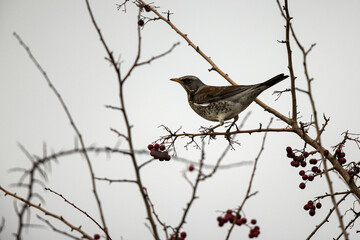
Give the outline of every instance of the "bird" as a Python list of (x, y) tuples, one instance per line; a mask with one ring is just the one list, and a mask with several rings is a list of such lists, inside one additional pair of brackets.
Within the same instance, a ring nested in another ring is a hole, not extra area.
[(283, 74), (279, 74), (264, 82), (251, 85), (241, 85), (219, 86), (210, 86), (205, 84), (196, 76), (189, 75), (178, 78), (171, 78), (170, 80), (177, 82), (185, 89), (190, 107), (201, 117), (210, 121), (219, 122), (218, 126), (222, 126), (226, 120), (235, 119), (229, 129), (233, 126), (238, 119), (238, 115), (248, 107), (263, 91), (289, 77)]

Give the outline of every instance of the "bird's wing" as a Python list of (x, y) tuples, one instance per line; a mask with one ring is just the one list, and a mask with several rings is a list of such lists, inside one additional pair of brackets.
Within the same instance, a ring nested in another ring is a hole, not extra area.
[(234, 86), (206, 86), (198, 90), (192, 97), (193, 102), (196, 104), (205, 104), (224, 99), (233, 96), (242, 92), (246, 90), (253, 85), (241, 86), (243, 85), (238, 85)]

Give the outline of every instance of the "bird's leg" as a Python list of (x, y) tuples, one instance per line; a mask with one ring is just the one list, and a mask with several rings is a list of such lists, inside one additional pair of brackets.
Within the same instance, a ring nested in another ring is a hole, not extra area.
[(227, 130), (226, 133), (229, 133), (232, 127), (235, 126), (237, 130), (238, 131), (239, 131), (238, 126), (237, 127), (236, 123), (239, 117), (237, 116), (236, 116), (231, 124)]

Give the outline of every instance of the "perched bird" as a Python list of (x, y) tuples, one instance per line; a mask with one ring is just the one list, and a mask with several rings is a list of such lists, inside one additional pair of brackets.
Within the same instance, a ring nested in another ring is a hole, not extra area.
[(218, 121), (222, 126), (225, 121), (234, 118), (233, 126), (238, 118), (238, 114), (247, 108), (261, 92), (287, 78), (289, 76), (282, 74), (280, 74), (262, 83), (251, 85), (218, 86), (209, 86), (203, 83), (200, 79), (195, 76), (185, 76), (178, 78), (172, 78), (171, 80), (179, 83), (184, 88), (187, 93), (189, 105), (197, 114), (206, 119), (212, 121)]

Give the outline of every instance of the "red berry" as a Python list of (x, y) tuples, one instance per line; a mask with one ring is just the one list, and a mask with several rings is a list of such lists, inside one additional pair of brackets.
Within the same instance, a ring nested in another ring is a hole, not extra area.
[(301, 162), (304, 160), (304, 156), (302, 155), (298, 156), (296, 156), (295, 160)]
[(181, 232), (180, 236), (183, 238), (186, 238), (187, 234), (186, 232)]
[(222, 227), (224, 225), (225, 221), (219, 221), (218, 224), (219, 227)]
[(337, 150), (336, 148), (335, 154), (338, 155), (341, 153), (341, 149), (339, 147)]
[(317, 160), (315, 159), (310, 159), (309, 163), (314, 165), (317, 164)]
[(305, 189), (306, 186), (304, 182), (301, 182), (299, 185), (300, 190), (301, 189)]
[(288, 153), (292, 153), (293, 152), (291, 147), (290, 146), (286, 147), (287, 154)]
[(165, 161), (169, 161), (171, 158), (171, 156), (167, 154), (166, 154), (164, 159)]
[(189, 171), (193, 171), (194, 170), (194, 166), (193, 165), (189, 165), (188, 169)]
[(287, 156), (289, 158), (294, 158), (295, 156), (295, 154), (291, 152), (292, 153), (288, 153)]
[(302, 174), (302, 178), (304, 181), (308, 179), (308, 175), (304, 174), (303, 176)]
[(236, 225), (240, 225), (238, 226), (242, 225), (242, 219), (241, 218), (237, 218), (236, 223)]
[(250, 223), (255, 225), (257, 222), (257, 220), (256, 219), (252, 219), (251, 221), (252, 222)]
[(329, 153), (329, 151), (328, 150), (324, 150), (324, 154), (326, 157)]
[(244, 224), (248, 221), (247, 220), (246, 218), (242, 218), (241, 221), (242, 224)]
[(342, 151), (339, 155), (339, 158), (344, 157), (345, 157), (345, 153), (343, 152)]
[(160, 146), (160, 145), (156, 143), (154, 146), (155, 149), (158, 150)]
[(150, 150), (151, 150), (155, 147), (151, 144), (149, 144), (147, 148)]
[(226, 214), (232, 214), (232, 210), (230, 209), (229, 208), (226, 212)]
[(312, 216), (314, 216), (316, 212), (315, 209), (310, 209), (309, 211), (309, 215)]
[(312, 170), (315, 174), (318, 170), (318, 167), (317, 166), (313, 166), (312, 169)]
[(308, 178), (309, 181), (313, 181), (314, 179), (314, 175), (309, 175)]
[(306, 173), (305, 172), (304, 170), (300, 170), (299, 173), (300, 176), (302, 176)]
[(313, 205), (313, 201), (311, 200), (309, 200), (307, 204), (310, 206), (312, 206)]
[(94, 234), (94, 239), (100, 239), (100, 235), (98, 234)]
[(165, 150), (165, 146), (164, 145), (160, 145), (160, 150), (163, 150), (161, 151)]
[(339, 163), (341, 164), (345, 164), (346, 163), (346, 159), (343, 157), (342, 157), (338, 159)]
[(223, 217), (219, 216), (218, 215), (217, 220), (219, 222), (224, 220)]
[(302, 161), (301, 164), (302, 167), (306, 167), (307, 163), (304, 161)]
[(297, 161), (293, 160), (292, 162), (291, 160), (291, 165), (294, 167), (299, 167), (300, 163)]
[(306, 159), (309, 155), (309, 153), (307, 152), (303, 152), (303, 155)]
[(323, 205), (319, 202), (316, 203), (316, 208), (320, 209), (322, 206)]
[(303, 208), (304, 208), (304, 210), (308, 211), (310, 208), (311, 207), (307, 204), (305, 204)]
[(141, 18), (138, 22), (139, 27), (140, 26), (143, 26), (144, 24), (144, 20), (142, 19)]

